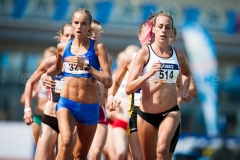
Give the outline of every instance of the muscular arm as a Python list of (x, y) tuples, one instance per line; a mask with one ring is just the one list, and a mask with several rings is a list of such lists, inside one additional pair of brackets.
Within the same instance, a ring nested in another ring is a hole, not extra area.
[(89, 70), (87, 71), (93, 76), (106, 87), (109, 88), (111, 87), (112, 83), (111, 71), (110, 66), (108, 62), (107, 51), (104, 45), (105, 44), (99, 43), (95, 43), (94, 46), (96, 54), (97, 54), (101, 69), (102, 69), (102, 72), (100, 72), (91, 66)]
[(196, 86), (194, 80), (192, 76), (191, 76), (189, 89), (189, 93), (192, 97), (196, 98), (198, 93), (197, 92)]
[(128, 95), (134, 92), (141, 87), (142, 83), (149, 79), (151, 77), (151, 73), (150, 75), (149, 72), (140, 77), (139, 78), (139, 74), (142, 72), (144, 65), (145, 63), (146, 65), (148, 58), (148, 52), (147, 47), (143, 47), (145, 48), (140, 49), (137, 54), (135, 60), (134, 59), (132, 70), (131, 69), (130, 73), (126, 87), (126, 92)]
[(182, 76), (181, 72), (180, 72), (177, 78), (176, 84), (177, 90), (177, 100), (179, 107), (181, 106), (182, 102), (182, 97), (181, 99), (183, 89), (182, 82)]
[[(183, 100), (182, 100), (181, 96), (183, 92), (183, 83), (186, 79), (186, 77), (181, 74), (181, 73), (180, 71), (177, 81), (177, 86), (178, 96), (177, 94), (178, 99), (177, 97), (179, 108), (181, 105)], [(192, 76), (190, 77), (190, 81), (189, 92), (190, 96), (196, 98), (197, 96), (197, 90)]]
[(177, 50), (177, 54), (179, 62), (179, 64), (181, 71), (181, 73), (184, 77), (185, 75), (185, 80), (183, 82), (183, 87), (182, 91), (183, 89), (182, 93), (183, 95), (185, 94), (189, 94), (189, 88), (190, 84), (191, 74), (187, 61), (186, 57), (185, 56), (184, 52), (183, 52), (179, 50)]
[[(108, 55), (108, 61), (111, 68), (112, 68), (113, 61), (114, 61), (112, 56), (109, 54)], [(104, 96), (107, 100), (108, 92), (108, 88), (105, 87), (104, 90)]]
[[(192, 97), (196, 98), (197, 96), (197, 91), (196, 86), (194, 82), (194, 80), (192, 76), (190, 68), (188, 67), (190, 74), (190, 82), (189, 89), (189, 93), (191, 96)], [(184, 85), (184, 83), (187, 78), (184, 74), (183, 76), (180, 72), (179, 76), (181, 77), (181, 84)], [(180, 52), (180, 55), (183, 54), (183, 56), (187, 64), (187, 61), (184, 53), (180, 50), (176, 49), (179, 54)], [(182, 90), (183, 92), (183, 87)]]
[(117, 92), (121, 84), (123, 79), (126, 74), (126, 73), (128, 70), (128, 65), (131, 63), (132, 59), (126, 58), (122, 58), (119, 63), (119, 65), (114, 77), (113, 78), (113, 83), (111, 87), (110, 89), (109, 87), (108, 94), (109, 95), (116, 95)]
[[(36, 97), (37, 93), (38, 95), (39, 89), (39, 85), (36, 84), (38, 83), (36, 83), (33, 88), (32, 94), (32, 98)], [(20, 102), (21, 104), (25, 105), (25, 91), (24, 91), (21, 97)]]
[(59, 43), (57, 46), (57, 53), (55, 63), (51, 66), (52, 67), (48, 69), (46, 74), (51, 77), (53, 77), (60, 73), (62, 71), (62, 67), (63, 63), (62, 60), (62, 56), (64, 52), (65, 46), (68, 44), (66, 43)]
[(44, 60), (43, 60), (37, 69), (30, 78), (27, 82), (27, 84), (26, 84), (24, 93), (25, 97), (25, 108), (26, 108), (31, 106), (32, 94), (32, 93), (35, 83), (36, 85), (39, 80), (42, 74), (46, 72), (48, 67), (50, 67), (53, 63), (55, 59), (55, 56), (53, 56), (48, 58)]

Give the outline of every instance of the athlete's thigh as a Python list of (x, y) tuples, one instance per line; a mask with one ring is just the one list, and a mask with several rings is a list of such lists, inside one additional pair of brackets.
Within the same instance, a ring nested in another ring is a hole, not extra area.
[(148, 157), (148, 159), (156, 159), (156, 148), (158, 132), (157, 128), (156, 128), (152, 125), (144, 120), (138, 115), (137, 117), (137, 121), (138, 131), (139, 140), (141, 147), (143, 155), (144, 158)]
[(94, 149), (96, 147), (102, 149), (105, 144), (107, 136), (107, 129), (108, 129), (107, 125), (103, 124), (100, 124), (100, 122), (97, 126), (96, 133), (95, 133), (93, 141), (91, 147), (92, 148)]
[(94, 137), (97, 126), (97, 124), (93, 125), (86, 125), (81, 123), (77, 123), (77, 142), (74, 150), (76, 151), (74, 152), (80, 152), (82, 156), (87, 154), (89, 150)]
[(37, 146), (38, 139), (39, 137), (40, 128), (41, 126), (35, 123), (32, 123), (32, 130), (34, 138), (34, 141)]
[(36, 150), (35, 159), (38, 160), (38, 159), (40, 160), (47, 159), (45, 160), (51, 159), (54, 152), (54, 148), (57, 141), (58, 133), (46, 124), (42, 123), (41, 126), (41, 130), (40, 130), (38, 142)]
[(110, 159), (110, 160), (114, 158), (115, 154), (114, 152), (113, 141), (113, 136), (112, 129), (113, 131), (112, 125), (108, 124), (107, 137), (106, 142), (103, 149), (103, 152), (106, 160), (109, 159)]
[(72, 143), (73, 149), (75, 145), (76, 145), (78, 137), (77, 134), (77, 124), (75, 124), (75, 126), (72, 136), (73, 137), (72, 139)]
[(171, 145), (170, 144), (170, 143), (173, 137), (180, 122), (180, 115), (181, 117), (180, 111), (173, 111), (175, 112), (170, 112), (162, 122), (159, 127), (158, 136), (158, 143), (163, 144)]
[(120, 154), (127, 154), (128, 146), (128, 141), (126, 129), (125, 131), (123, 128), (119, 127), (115, 127), (115, 129), (114, 127), (112, 131), (113, 133), (113, 142), (115, 150), (115, 153)]
[(58, 110), (56, 114), (57, 115), (59, 130), (61, 134), (62, 139), (66, 138), (70, 138), (71, 137), (75, 127), (75, 123), (76, 121), (72, 114), (67, 110), (69, 109), (63, 108), (62, 108)]
[(138, 132), (135, 132), (131, 133), (128, 137), (129, 141), (129, 145), (132, 153), (133, 158), (137, 160), (138, 159), (142, 159), (142, 153), (140, 144), (138, 134)]

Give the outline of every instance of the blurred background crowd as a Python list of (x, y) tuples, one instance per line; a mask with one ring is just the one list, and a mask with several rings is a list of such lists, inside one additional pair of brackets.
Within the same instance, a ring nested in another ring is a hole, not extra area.
[[(152, 12), (167, 11), (173, 16), (174, 24), (177, 29), (177, 39), (174, 46), (184, 51), (189, 61), (197, 87), (200, 91), (198, 97), (194, 99), (189, 103), (183, 103), (181, 108), (182, 116), (182, 127), (181, 136), (176, 149), (175, 158), (181, 159), (181, 157), (196, 159), (205, 158), (219, 159), (224, 158), (230, 160), (240, 156), (240, 139), (240, 0), (180, 0), (86, 0), (0, 0), (0, 122), (1, 127), (14, 122), (23, 124), (23, 105), (19, 102), (26, 83), (31, 74), (35, 71), (45, 49), (50, 46), (56, 46), (58, 42), (54, 38), (65, 23), (70, 22), (73, 12), (79, 8), (86, 8), (91, 12), (94, 18), (101, 22), (104, 31), (102, 40), (109, 52), (115, 59), (127, 46), (132, 45), (140, 46), (137, 36), (137, 31), (141, 22), (149, 17)], [(189, 28), (189, 25), (201, 27), (202, 30), (195, 30), (199, 35), (203, 35), (204, 43), (192, 34), (191, 42), (196, 44), (190, 46), (187, 32)], [(3, 153), (5, 144), (10, 140), (2, 138), (0, 142), (0, 159), (9, 156)], [(205, 57), (212, 57), (209, 68), (202, 62), (206, 61)], [(210, 74), (201, 74), (202, 69), (207, 72), (211, 70)], [(0, 127), (0, 137), (3, 132), (4, 128)], [(113, 66), (114, 70), (117, 66), (116, 61)], [(204, 79), (204, 83), (200, 82), (199, 79)], [(208, 88), (211, 83), (212, 90)], [(16, 130), (8, 130), (14, 132), (19, 132)], [(192, 51), (192, 46), (197, 46)], [(201, 65), (193, 67), (197, 63)], [(218, 150), (224, 148), (224, 152)], [(14, 154), (14, 149), (10, 152)], [(232, 158), (228, 157), (233, 154)], [(204, 57), (205, 53), (209, 53)]]

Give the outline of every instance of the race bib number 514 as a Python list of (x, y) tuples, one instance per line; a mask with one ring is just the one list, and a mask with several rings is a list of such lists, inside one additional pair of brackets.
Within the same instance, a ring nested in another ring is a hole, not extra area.
[(177, 64), (172, 64), (164, 63), (162, 66), (162, 67), (161, 71), (155, 73), (155, 76), (154, 74), (153, 79), (158, 80), (162, 80), (166, 83), (175, 83), (179, 73), (179, 68)]

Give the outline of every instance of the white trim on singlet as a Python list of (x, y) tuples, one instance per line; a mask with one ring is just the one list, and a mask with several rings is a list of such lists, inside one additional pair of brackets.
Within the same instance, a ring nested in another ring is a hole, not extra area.
[(137, 52), (134, 52), (132, 56), (132, 60), (130, 70), (129, 72), (132, 70), (133, 64), (137, 54)]
[[(130, 103), (132, 103), (133, 100), (134, 104), (132, 105), (136, 106), (140, 106), (141, 99), (142, 97), (142, 93), (140, 89), (140, 92), (135, 92), (131, 94), (133, 94), (131, 98), (130, 97), (131, 101)], [(132, 60), (130, 70), (129, 72), (132, 70), (134, 61), (136, 57), (137, 53), (138, 52), (134, 52), (132, 56)], [(141, 75), (140, 73), (139, 78)]]
[(42, 83), (40, 79), (38, 83), (38, 84), (40, 87), (40, 89), (38, 93), (38, 98), (48, 98), (48, 89), (45, 88)]

